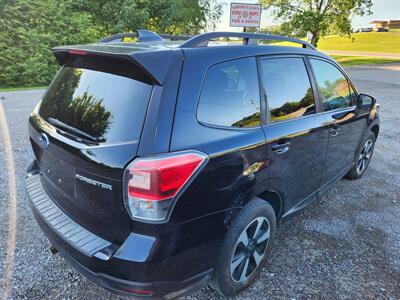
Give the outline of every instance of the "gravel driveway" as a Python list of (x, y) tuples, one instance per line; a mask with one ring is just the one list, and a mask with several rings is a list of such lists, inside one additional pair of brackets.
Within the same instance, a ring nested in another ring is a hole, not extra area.
[[(400, 110), (400, 71), (388, 66), (383, 68), (379, 66), (347, 69), (359, 90), (375, 96), (381, 105), (381, 131), (369, 169), (361, 180), (354, 181), (342, 180), (327, 192), (321, 200), (280, 226), (272, 254), (255, 284), (234, 299), (290, 299), (294, 298), (361, 299), (400, 299)], [(0, 93), (0, 98), (5, 110), (11, 137), (17, 180), (17, 208), (16, 249), (14, 261), (13, 280), (9, 298), (16, 299), (119, 299), (91, 282), (72, 269), (59, 255), (50, 255), (49, 244), (36, 223), (26, 201), (24, 182), (25, 171), (32, 158), (27, 136), (27, 118), (44, 91), (20, 92)], [(8, 178), (2, 140), (0, 135), (0, 218), (0, 296), (5, 267), (8, 226)], [(207, 287), (188, 295), (185, 299), (220, 299), (219, 295)]]

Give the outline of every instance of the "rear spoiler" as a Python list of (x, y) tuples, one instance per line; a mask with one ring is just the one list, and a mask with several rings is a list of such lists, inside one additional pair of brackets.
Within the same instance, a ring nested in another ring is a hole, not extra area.
[(59, 64), (64, 65), (71, 56), (85, 56), (111, 58), (115, 58), (125, 60), (130, 63), (133, 63), (149, 77), (156, 84), (163, 85), (165, 81), (174, 58), (178, 55), (183, 56), (181, 50), (172, 48), (148, 46), (146, 47), (135, 47), (118, 45), (102, 44), (93, 44), (89, 45), (66, 46), (56, 47), (51, 49)]

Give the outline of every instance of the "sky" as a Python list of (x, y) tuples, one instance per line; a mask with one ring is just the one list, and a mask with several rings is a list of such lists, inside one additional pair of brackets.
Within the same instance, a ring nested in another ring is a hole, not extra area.
[[(361, 17), (353, 17), (352, 21), (352, 25), (354, 29), (365, 27), (372, 27), (372, 24), (368, 23), (373, 20), (400, 19), (400, 0), (373, 0), (373, 5), (372, 10), (373, 14)], [(216, 30), (223, 31), (242, 31), (242, 28), (229, 27), (229, 23), (230, 3), (233, 2), (248, 3), (250, 4), (258, 2), (255, 0), (218, 0), (218, 1), (226, 3), (224, 7), (224, 12), (221, 18), (220, 22), (217, 26)], [(273, 20), (269, 11), (264, 10), (262, 13), (261, 22), (261, 27), (277, 24)]]

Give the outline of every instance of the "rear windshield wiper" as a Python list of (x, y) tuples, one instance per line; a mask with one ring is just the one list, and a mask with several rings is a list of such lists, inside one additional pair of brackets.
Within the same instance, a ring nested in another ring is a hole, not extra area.
[(95, 142), (100, 142), (102, 139), (97, 138), (71, 126), (68, 125), (57, 119), (49, 117), (47, 121), (51, 124), (59, 128), (67, 131), (70, 133), (72, 133), (80, 136), (90, 141)]

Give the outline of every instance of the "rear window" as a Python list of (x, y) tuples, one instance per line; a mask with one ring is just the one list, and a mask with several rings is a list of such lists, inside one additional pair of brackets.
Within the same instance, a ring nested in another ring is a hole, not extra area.
[(39, 115), (51, 124), (70, 135), (89, 141), (96, 142), (116, 143), (139, 139), (152, 89), (152, 84), (144, 83), (145, 78), (140, 74), (134, 75), (141, 72), (134, 65), (121, 62), (110, 62), (106, 61), (96, 62), (88, 58), (75, 58), (63, 66), (51, 84), (42, 101), (39, 111)]

